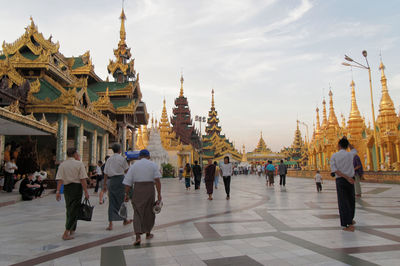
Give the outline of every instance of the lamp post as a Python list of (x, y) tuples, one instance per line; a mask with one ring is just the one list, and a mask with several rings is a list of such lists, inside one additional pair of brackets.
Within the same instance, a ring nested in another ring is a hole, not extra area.
[(346, 63), (348, 62), (343, 62), (342, 65), (347, 66), (355, 67), (365, 69), (368, 71), (369, 77), (370, 92), (371, 102), (372, 117), (373, 125), (374, 142), (375, 146), (375, 152), (377, 167), (377, 171), (381, 170), (380, 169), (379, 156), (378, 149), (378, 145), (376, 133), (375, 118), (372, 87), (371, 70), (368, 62), (367, 55), (367, 51), (363, 49), (362, 54), (366, 61), (366, 66), (354, 60), (347, 55), (346, 54), (344, 58), (346, 61), (354, 63), (355, 64)]
[(206, 121), (206, 117), (197, 115), (195, 117), (195, 121), (199, 122), (200, 132), (200, 151), (199, 155), (200, 159), (200, 164), (202, 168), (203, 168), (202, 149), (202, 126), (201, 128), (202, 122), (205, 123)]

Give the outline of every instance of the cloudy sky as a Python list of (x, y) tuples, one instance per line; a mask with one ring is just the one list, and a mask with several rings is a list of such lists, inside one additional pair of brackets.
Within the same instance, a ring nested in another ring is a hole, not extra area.
[[(268, 146), (276, 151), (292, 142), (297, 118), (309, 125), (311, 134), (317, 105), (321, 110), (323, 96), (328, 97), (329, 87), (333, 90), (336, 114), (340, 118), (342, 112), (347, 119), (350, 108), (350, 84), (352, 76), (350, 69), (341, 65), (344, 53), (364, 63), (361, 51), (366, 49), (371, 66), (376, 114), (379, 107), (380, 89), (379, 56), (380, 52), (386, 67), (389, 90), (397, 111), (400, 104), (400, 68), (399, 51), (400, 3), (396, 0), (377, 1), (369, 0), (206, 0), (197, 1), (159, 0), (126, 0), (124, 5), (127, 18), (127, 42), (134, 52), (136, 71), (140, 73), (141, 87), (148, 111), (158, 117), (161, 115), (162, 99), (166, 98), (168, 111), (171, 116), (174, 98), (178, 96), (180, 73), (183, 69), (185, 79), (184, 88), (193, 115), (207, 116), (210, 107), (211, 89), (215, 89), (216, 106), (224, 133), (239, 146), (245, 144), (247, 150), (255, 149), (261, 130)], [(66, 56), (79, 55), (90, 49), (96, 71), (101, 78), (106, 78), (108, 61), (112, 58), (119, 38), (120, 15), (122, 3), (116, 0), (58, 1), (53, 0), (33, 1), (29, 0), (9, 1), (1, 0), (4, 9), (0, 18), (0, 39), (11, 43), (23, 33), (31, 15), (45, 37), (53, 34), (53, 41), (60, 41), (60, 50)], [(366, 70), (354, 69), (353, 74), (359, 108), (367, 120), (371, 120), (368, 75)], [(302, 126), (303, 135), (306, 129)]]

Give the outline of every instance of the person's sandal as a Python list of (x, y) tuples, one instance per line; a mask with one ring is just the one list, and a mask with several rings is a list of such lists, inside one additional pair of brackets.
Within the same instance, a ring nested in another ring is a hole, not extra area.
[(141, 244), (141, 240), (137, 240), (132, 244), (135, 246), (140, 246)]
[(149, 233), (150, 234), (146, 234), (146, 239), (151, 239), (155, 236), (153, 234)]
[(133, 221), (132, 219), (128, 220), (125, 220), (123, 223), (124, 226), (127, 225), (131, 224)]

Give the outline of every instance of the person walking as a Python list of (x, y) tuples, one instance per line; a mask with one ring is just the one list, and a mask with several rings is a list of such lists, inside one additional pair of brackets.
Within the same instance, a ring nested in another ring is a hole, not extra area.
[(216, 166), (217, 165), (213, 164), (212, 159), (208, 159), (208, 164), (205, 169), (205, 184), (207, 191), (208, 196), (208, 200), (213, 200), (212, 193), (213, 195), (213, 190), (214, 182), (216, 171)]
[(267, 175), (268, 183), (270, 187), (274, 185), (274, 178), (275, 168), (273, 164), (272, 165), (272, 161), (268, 161), (268, 165), (266, 167), (266, 171)]
[(354, 157), (353, 162), (354, 169), (355, 171), (355, 176), (354, 174), (355, 180), (354, 179), (355, 196), (357, 197), (361, 197), (362, 192), (361, 190), (361, 186), (360, 182), (362, 177), (364, 173), (363, 168), (360, 157), (359, 157), (357, 153)]
[[(340, 215), (340, 221), (341, 225), (345, 231), (354, 232), (355, 228), (354, 227), (355, 222), (354, 221), (355, 209), (354, 174), (355, 174), (353, 162), (355, 156), (357, 152), (349, 142), (346, 137), (344, 137), (338, 141), (338, 147), (339, 151), (332, 155), (330, 162), (331, 172), (335, 177), (337, 193), (339, 213)], [(351, 151), (347, 153), (346, 149), (350, 147)]]
[(317, 192), (321, 192), (322, 190), (322, 177), (319, 170), (318, 171), (317, 169), (316, 174), (314, 177), (316, 184)]
[(184, 168), (183, 175), (183, 176), (185, 180), (185, 184), (186, 190), (190, 190), (190, 183), (192, 175), (192, 170), (189, 163), (187, 163)]
[(104, 178), (103, 173), (101, 168), (103, 164), (101, 160), (99, 160), (96, 167), (96, 183), (94, 191), (95, 195), (97, 193), (101, 182), (103, 179)]
[(124, 201), (124, 195), (125, 187), (123, 183), (124, 175), (128, 170), (129, 166), (125, 158), (120, 155), (121, 151), (121, 147), (119, 143), (112, 144), (112, 149), (114, 153), (107, 161), (104, 170), (104, 186), (103, 190), (104, 192), (108, 191), (109, 204), (108, 213), (109, 224), (106, 230), (113, 230), (113, 221), (123, 221), (123, 225), (128, 225), (133, 221), (131, 220), (125, 219), (119, 216), (119, 210), (121, 206)]
[(226, 199), (229, 200), (230, 198), (230, 186), (233, 169), (232, 162), (231, 164), (228, 156), (226, 156), (225, 158), (224, 156), (224, 161), (220, 166), (220, 174), (223, 178), (224, 185), (226, 194)]
[(88, 178), (84, 164), (80, 160), (80, 156), (75, 148), (67, 148), (67, 160), (61, 163), (58, 169), (56, 176), (57, 183), (56, 198), (57, 202), (61, 200), (60, 190), (62, 185), (64, 185), (64, 194), (66, 209), (66, 219), (65, 230), (62, 237), (63, 240), (68, 240), (72, 239), (77, 227), (77, 223), (83, 191), (86, 199), (89, 199), (89, 194), (87, 188), (87, 180)]
[(214, 181), (215, 189), (218, 189), (219, 178), (220, 172), (220, 167), (218, 165), (217, 161), (214, 161), (214, 165), (216, 166), (215, 172), (215, 176)]
[(99, 203), (100, 205), (103, 204), (105, 199), (104, 194), (104, 174), (105, 176), (104, 172), (106, 163), (110, 156), (107, 155), (105, 158), (105, 162), (103, 165), (102, 163), (101, 170), (103, 178), (101, 180), (99, 185), (100, 189), (99, 198)]
[(194, 161), (195, 165), (194, 165), (192, 170), (194, 178), (195, 186), (195, 190), (199, 189), (200, 188), (202, 172), (201, 166), (198, 163), (198, 161)]
[(130, 191), (133, 185), (132, 205), (134, 210), (134, 219), (133, 226), (136, 239), (134, 243), (135, 246), (140, 245), (141, 241), (141, 235), (145, 233), (146, 235), (146, 239), (150, 239), (155, 236), (150, 232), (153, 229), (155, 221), (155, 213), (152, 211), (155, 204), (155, 191), (154, 186), (156, 187), (157, 193), (157, 199), (160, 203), (162, 199), (161, 194), (161, 181), (160, 183), (161, 173), (159, 167), (154, 162), (150, 161), (150, 154), (148, 150), (144, 149), (140, 151), (139, 157), (139, 161), (135, 162), (129, 169), (123, 181), (125, 188), (125, 202), (129, 201)]
[(9, 193), (12, 192), (13, 188), (14, 188), (15, 170), (18, 170), (18, 168), (15, 162), (16, 162), (15, 158), (11, 157), (11, 159), (5, 163), (4, 172), (5, 177), (4, 178), (4, 183), (3, 190)]
[(280, 160), (280, 163), (278, 167), (278, 172), (280, 176), (280, 186), (285, 186), (286, 182), (287, 168), (288, 167), (284, 164), (283, 160)]

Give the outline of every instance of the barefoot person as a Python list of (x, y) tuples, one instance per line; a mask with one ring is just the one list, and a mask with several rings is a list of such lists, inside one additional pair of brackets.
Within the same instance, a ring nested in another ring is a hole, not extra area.
[[(339, 151), (332, 155), (330, 162), (331, 169), (331, 173), (335, 175), (338, 203), (340, 218), (341, 225), (343, 228), (343, 230), (353, 232), (354, 228), (355, 201), (354, 180), (354, 175), (355, 173), (353, 163), (354, 156), (358, 153), (349, 142), (345, 136), (338, 142), (338, 147)], [(346, 149), (350, 147), (351, 151), (347, 153)]]
[(134, 163), (130, 168), (124, 179), (123, 183), (125, 186), (125, 202), (129, 201), (129, 193), (133, 185), (133, 191), (132, 204), (134, 211), (134, 220), (133, 225), (136, 238), (134, 245), (140, 245), (141, 239), (141, 234), (146, 234), (146, 238), (149, 239), (153, 238), (153, 234), (151, 234), (151, 230), (153, 229), (155, 221), (155, 215), (153, 211), (153, 207), (155, 203), (155, 191), (154, 186), (156, 187), (157, 193), (157, 200), (161, 202), (161, 184), (160, 180), (161, 174), (159, 167), (154, 162), (150, 161), (150, 154), (148, 150), (145, 149), (140, 151), (139, 158), (140, 160)]
[(104, 178), (103, 191), (108, 191), (109, 204), (108, 213), (109, 224), (106, 230), (113, 230), (113, 221), (124, 221), (123, 225), (129, 224), (133, 221), (122, 218), (118, 213), (121, 206), (124, 201), (124, 195), (125, 187), (123, 183), (124, 178), (124, 174), (129, 170), (129, 166), (125, 158), (120, 155), (121, 151), (121, 146), (117, 142), (111, 146), (114, 154), (107, 160), (104, 171)]
[(212, 196), (213, 192), (214, 181), (216, 172), (216, 165), (214, 164), (213, 163), (211, 159), (209, 159), (208, 162), (208, 164), (205, 169), (205, 184), (207, 191), (208, 196), (208, 200), (213, 200)]
[(67, 148), (67, 160), (61, 163), (58, 169), (56, 177), (57, 182), (56, 200), (60, 202), (61, 198), (60, 191), (62, 183), (64, 186), (64, 194), (66, 209), (66, 218), (65, 231), (62, 237), (63, 240), (69, 240), (74, 238), (73, 235), (77, 226), (77, 220), (82, 198), (82, 190), (84, 191), (86, 200), (89, 196), (87, 188), (87, 179), (88, 177), (83, 162), (80, 161), (80, 156), (75, 148)]

